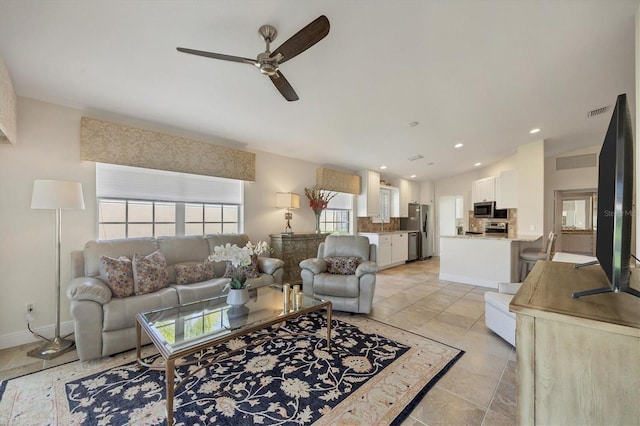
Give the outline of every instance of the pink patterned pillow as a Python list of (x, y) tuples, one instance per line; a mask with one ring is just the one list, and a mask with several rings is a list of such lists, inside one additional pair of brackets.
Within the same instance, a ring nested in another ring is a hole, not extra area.
[(134, 294), (139, 295), (153, 292), (168, 286), (168, 274), (166, 270), (166, 260), (163, 254), (158, 250), (146, 256), (143, 256), (138, 254), (134, 254), (133, 260)]
[(127, 297), (134, 294), (134, 279), (133, 274), (132, 261), (123, 255), (117, 259), (106, 256), (101, 256), (99, 268), (101, 278), (111, 290), (114, 297), (119, 298)]
[[(251, 255), (251, 264), (245, 267), (239, 267), (238, 269), (243, 272), (246, 278), (257, 278), (259, 275), (258, 260), (258, 256), (254, 254), (255, 255)], [(231, 263), (232, 262), (227, 262), (225, 273), (223, 277), (228, 278), (234, 277), (235, 273), (235, 269)]]
[(189, 264), (191, 265), (177, 264), (175, 265), (176, 277), (176, 283), (182, 285), (209, 280), (216, 277), (213, 262), (202, 262), (204, 263)]
[(360, 259), (357, 257), (327, 257), (324, 259), (327, 264), (327, 269), (330, 274), (351, 275), (355, 274), (356, 270), (360, 263)]

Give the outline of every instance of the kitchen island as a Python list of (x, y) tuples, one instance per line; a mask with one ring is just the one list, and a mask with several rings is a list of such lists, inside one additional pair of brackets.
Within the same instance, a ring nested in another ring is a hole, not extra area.
[(512, 237), (494, 234), (479, 234), (475, 235), (440, 236), (440, 273), (439, 278), (443, 280), (492, 288), (498, 288), (498, 283), (519, 282), (520, 252), (524, 247), (541, 247), (541, 235), (519, 235)]

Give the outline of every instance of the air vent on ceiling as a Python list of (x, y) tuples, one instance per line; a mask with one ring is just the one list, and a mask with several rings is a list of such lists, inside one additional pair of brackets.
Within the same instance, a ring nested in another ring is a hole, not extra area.
[(599, 108), (589, 111), (587, 115), (587, 118), (589, 118), (600, 115), (606, 112), (609, 108), (609, 106), (606, 106)]
[(579, 155), (573, 156), (561, 157), (556, 158), (556, 170), (563, 170), (581, 168), (592, 167), (596, 167), (597, 163), (596, 153), (589, 154)]
[(418, 154), (408, 158), (409, 161), (414, 161), (424, 158), (422, 155)]

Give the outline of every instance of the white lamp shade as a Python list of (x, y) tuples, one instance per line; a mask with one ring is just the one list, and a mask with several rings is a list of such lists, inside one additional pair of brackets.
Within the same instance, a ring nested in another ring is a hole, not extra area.
[(33, 209), (85, 209), (81, 183), (77, 182), (60, 181), (56, 180), (34, 180), (31, 207)]
[(295, 209), (300, 208), (300, 195), (293, 193), (286, 193), (278, 192), (276, 195), (276, 208), (286, 208)]

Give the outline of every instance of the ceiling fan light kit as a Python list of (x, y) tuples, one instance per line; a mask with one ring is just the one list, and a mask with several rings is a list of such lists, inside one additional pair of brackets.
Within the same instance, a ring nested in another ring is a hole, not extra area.
[(280, 65), (308, 49), (320, 41), (329, 33), (330, 25), (326, 16), (321, 15), (287, 40), (273, 52), (270, 51), (270, 45), (277, 36), (277, 29), (270, 25), (264, 25), (259, 28), (258, 32), (266, 45), (265, 51), (257, 55), (256, 60), (247, 58), (179, 47), (176, 49), (181, 52), (216, 59), (250, 64), (255, 66), (265, 75), (269, 76), (274, 85), (287, 101), (295, 101), (299, 99), (298, 95), (279, 69)]

